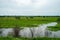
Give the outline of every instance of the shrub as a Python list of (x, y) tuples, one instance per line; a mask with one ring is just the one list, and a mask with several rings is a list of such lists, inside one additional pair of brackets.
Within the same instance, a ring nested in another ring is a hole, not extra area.
[(59, 19), (58, 17), (57, 22), (60, 23), (60, 18)]

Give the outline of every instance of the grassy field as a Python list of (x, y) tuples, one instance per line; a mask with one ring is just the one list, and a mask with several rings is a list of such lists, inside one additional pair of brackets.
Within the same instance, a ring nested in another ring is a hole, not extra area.
[[(40, 17), (39, 16), (31, 17), (31, 16), (30, 17), (29, 16), (16, 16), (14, 17), (14, 16), (10, 16), (10, 17), (2, 17), (2, 16), (0, 17), (0, 28), (14, 28), (17, 24), (19, 27), (36, 27), (41, 24), (49, 23), (49, 22), (58, 22), (58, 24), (55, 27), (48, 27), (49, 30), (53, 30), (54, 31), (54, 30), (60, 30), (60, 19), (58, 20), (58, 18), (60, 18), (60, 17), (42, 17), (42, 16)], [(58, 21), (57, 21), (58, 20)]]
[[(20, 16), (14, 17), (15, 16), (11, 16), (9, 17), (0, 17), (0, 28), (14, 28), (16, 25), (20, 27), (37, 27), (38, 25), (47, 23), (54, 22), (59, 22), (55, 27), (48, 27), (48, 29), (53, 31), (58, 30), (60, 30), (60, 24), (60, 20), (57, 19), (60, 18), (60, 17), (44, 17), (40, 16), (42, 17), (37, 16), (33, 17), (24, 16)], [(57, 21), (57, 20), (58, 20), (59, 21)]]
[(13, 27), (12, 28), (16, 26), (17, 25), (20, 27), (35, 27), (39, 25), (40, 24), (49, 23), (50, 22), (54, 22), (59, 18), (57, 17), (32, 17), (34, 18), (26, 17), (17, 17), (19, 18), (13, 17), (0, 17), (0, 27), (7, 28)]

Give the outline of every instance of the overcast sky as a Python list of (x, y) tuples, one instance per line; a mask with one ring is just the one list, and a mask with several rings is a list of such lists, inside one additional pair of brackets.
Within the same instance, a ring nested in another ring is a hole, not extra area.
[(53, 16), (51, 15), (56, 16), (56, 15), (60, 16), (60, 0), (0, 0), (0, 16), (3, 15), (32, 15), (32, 16), (36, 15), (40, 15), (41, 16), (42, 15)]

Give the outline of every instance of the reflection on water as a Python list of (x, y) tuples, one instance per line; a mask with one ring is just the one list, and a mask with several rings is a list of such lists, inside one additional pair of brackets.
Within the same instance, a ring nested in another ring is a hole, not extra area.
[[(32, 37), (32, 35), (33, 33), (33, 37), (43, 37), (47, 36), (47, 37), (53, 32), (51, 32), (45, 29), (49, 26), (56, 26), (57, 23), (55, 22), (51, 22), (53, 23), (44, 24), (40, 25), (37, 27), (28, 28), (24, 28), (24, 29), (20, 31), (20, 35), (24, 37)], [(31, 31), (32, 31), (32, 32), (31, 33)], [(46, 34), (47, 34), (47, 35), (46, 36)]]
[[(3, 36), (3, 37), (8, 36), (10, 34), (13, 33), (13, 28), (2, 28), (2, 29), (0, 29), (0, 30), (2, 30), (0, 31), (1, 33), (0, 33), (0, 36)], [(1, 31), (2, 31), (2, 32)]]
[[(45, 29), (49, 26), (56, 26), (58, 24), (55, 22), (53, 22), (51, 23), (39, 25), (38, 27), (30, 27), (32, 28), (26, 27), (19, 31), (19, 35), (22, 37), (26, 37), (30, 38), (35, 37), (47, 37), (56, 38), (60, 38), (60, 31), (54, 31), (56, 32), (48, 30)], [(6, 28), (8, 29), (3, 28), (1, 29), (0, 30), (0, 36), (4, 36), (5, 37), (9, 35), (13, 35), (13, 31), (14, 33), (13, 28)], [(2, 32), (1, 33), (1, 31), (2, 31)]]

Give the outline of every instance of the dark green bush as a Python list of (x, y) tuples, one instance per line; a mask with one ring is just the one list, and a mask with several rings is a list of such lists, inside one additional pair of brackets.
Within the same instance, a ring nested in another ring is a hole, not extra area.
[(60, 18), (59, 19), (58, 17), (57, 22), (60, 23)]

